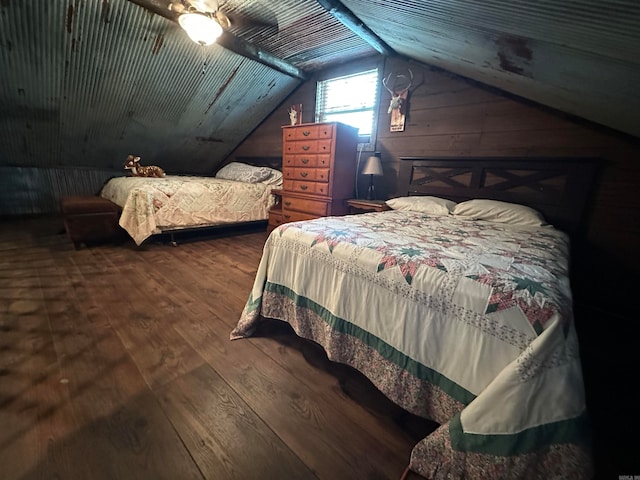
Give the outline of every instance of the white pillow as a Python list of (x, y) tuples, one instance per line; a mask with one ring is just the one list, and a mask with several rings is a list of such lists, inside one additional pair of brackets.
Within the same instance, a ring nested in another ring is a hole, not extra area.
[(455, 202), (442, 198), (430, 196), (408, 196), (404, 197), (394, 198), (386, 201), (386, 204), (391, 208), (395, 210), (410, 211), (434, 215), (448, 215), (456, 205)]
[(215, 176), (217, 178), (249, 183), (260, 183), (272, 176), (272, 169), (265, 167), (259, 167), (237, 162), (231, 162), (218, 171)]
[(457, 204), (452, 213), (457, 218), (473, 220), (483, 220), (498, 223), (502, 223), (521, 226), (545, 226), (547, 223), (539, 212), (532, 208), (522, 205), (492, 200), (480, 199), (474, 199)]

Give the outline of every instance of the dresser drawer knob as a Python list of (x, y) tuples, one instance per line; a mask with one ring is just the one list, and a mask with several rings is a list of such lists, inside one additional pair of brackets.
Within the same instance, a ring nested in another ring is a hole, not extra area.
[(302, 148), (302, 150), (306, 151), (310, 149), (310, 146), (308, 145), (303, 145)]
[(308, 158), (304, 158), (300, 161), (304, 164), (306, 164), (310, 161), (309, 160)]
[(285, 219), (289, 220), (291, 217), (291, 215), (285, 214), (284, 217)]
[(301, 177), (306, 178), (308, 176), (308, 172), (302, 172), (300, 173)]
[(284, 204), (285, 206), (289, 206), (291, 205), (291, 201), (285, 201)]
[(309, 131), (304, 131), (302, 132), (303, 136), (309, 136), (311, 132)]
[(309, 187), (306, 185), (302, 185), (300, 186), (301, 190), (305, 190)]

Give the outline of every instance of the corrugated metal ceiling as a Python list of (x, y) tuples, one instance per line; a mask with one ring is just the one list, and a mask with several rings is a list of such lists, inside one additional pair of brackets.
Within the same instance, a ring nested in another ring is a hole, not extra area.
[[(191, 42), (175, 21), (176, 15), (167, 8), (170, 0), (72, 0), (65, 2), (4, 0), (0, 4), (0, 165), (35, 166), (80, 165), (119, 169), (128, 153), (136, 153), (175, 172), (210, 173), (301, 81), (294, 70), (308, 73), (349, 60), (374, 54), (376, 50), (342, 24), (320, 4), (341, 4), (333, 1), (297, 0), (227, 0), (221, 5), (233, 24), (218, 45), (202, 48)], [(640, 4), (635, 0), (604, 1), (446, 0), (417, 1), (343, 0), (343, 4), (397, 53), (640, 137), (640, 102), (636, 87), (640, 82)]]
[(487, 0), (480, 2), (473, 0), (406, 0), (390, 2), (371, 0), (343, 0), (346, 6), (399, 54), (433, 65), (555, 108), (640, 137), (640, 97), (637, 87), (640, 83), (640, 3), (636, 0), (576, 0), (568, 1), (546, 0)]
[[(51, 167), (65, 165), (121, 169), (128, 153), (140, 154), (146, 162), (160, 163), (171, 173), (210, 173), (302, 80), (215, 44), (206, 48), (194, 44), (172, 18), (167, 1), (87, 0), (57, 2), (41, 1), (0, 3), (0, 165)], [(241, 31), (243, 36), (261, 49), (257, 57), (271, 53), (309, 72), (341, 59), (370, 55), (374, 50), (343, 26), (315, 2), (281, 1), (275, 10), (266, 2), (236, 1), (225, 4), (226, 11), (233, 22), (229, 33)]]

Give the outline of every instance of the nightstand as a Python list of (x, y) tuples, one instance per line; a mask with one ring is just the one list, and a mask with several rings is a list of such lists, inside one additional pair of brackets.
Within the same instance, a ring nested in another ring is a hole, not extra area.
[(346, 202), (349, 207), (349, 210), (351, 214), (365, 213), (370, 212), (380, 212), (390, 210), (390, 207), (387, 206), (384, 200), (376, 200), (354, 199), (350, 199), (346, 201)]

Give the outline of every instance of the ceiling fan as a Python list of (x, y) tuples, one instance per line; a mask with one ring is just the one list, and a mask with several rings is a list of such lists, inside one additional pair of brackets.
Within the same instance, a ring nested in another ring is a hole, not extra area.
[(231, 22), (226, 14), (220, 10), (218, 0), (174, 0), (169, 4), (168, 9), (178, 14), (178, 22), (193, 41), (203, 46), (212, 44), (225, 30), (230, 28)]
[[(225, 36), (219, 39), (219, 43), (224, 47), (240, 55), (247, 57), (283, 72), (301, 79), (305, 77), (302, 71), (280, 59), (274, 57), (257, 46), (244, 40), (239, 34), (248, 34), (254, 40), (262, 38), (271, 38), (279, 33), (278, 17), (271, 5), (266, 3), (271, 0), (252, 0), (252, 12), (238, 12), (239, 8), (234, 8), (234, 2), (225, 0), (167, 0), (161, 2), (167, 6), (156, 12), (179, 24), (193, 41), (202, 47), (203, 63), (202, 72), (206, 70), (206, 55), (204, 47), (215, 43), (225, 30)], [(130, 0), (145, 6), (151, 1), (158, 7), (158, 0)], [(220, 7), (220, 3), (224, 3), (224, 12)]]

